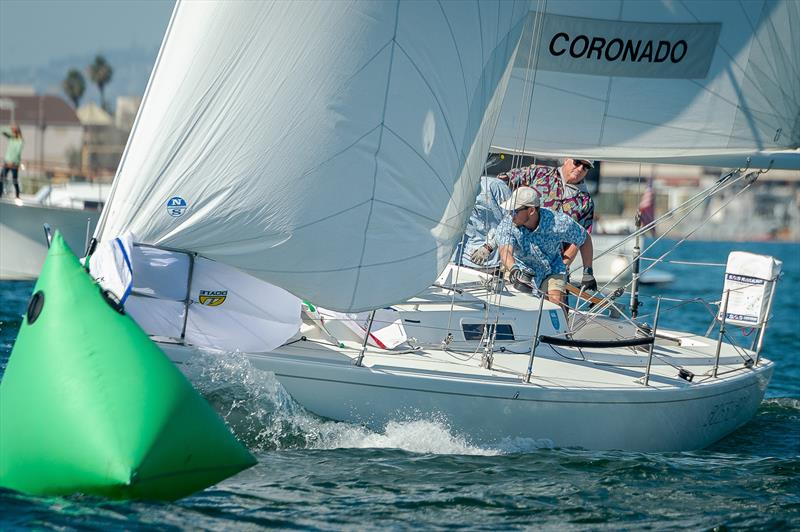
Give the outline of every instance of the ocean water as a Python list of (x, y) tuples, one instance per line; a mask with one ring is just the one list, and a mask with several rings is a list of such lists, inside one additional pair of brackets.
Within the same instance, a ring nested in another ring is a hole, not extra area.
[[(773, 255), (785, 262), (763, 354), (777, 362), (776, 372), (754, 421), (706, 450), (676, 453), (651, 453), (554, 448), (517, 444), (487, 448), (475, 446), (435, 419), (390, 424), (382, 433), (318, 418), (296, 405), (271, 375), (253, 370), (241, 356), (211, 357), (184, 370), (260, 461), (255, 467), (202, 492), (173, 503), (111, 501), (83, 495), (38, 498), (0, 489), (0, 529), (153, 529), (254, 530), (262, 528), (339, 530), (396, 528), (501, 530), (512, 529), (572, 530), (669, 529), (714, 530), (800, 530), (800, 297), (800, 244), (777, 243), (687, 242), (668, 257), (672, 260), (723, 262), (731, 248)], [(652, 311), (657, 293), (671, 298), (720, 299), (723, 268), (667, 264), (658, 267), (677, 275), (674, 284), (643, 288), (643, 314)], [(33, 282), (0, 282), (0, 373), (5, 368)], [(682, 305), (664, 301), (661, 325), (704, 334), (711, 319), (702, 304)], [(661, 241), (648, 255), (657, 256), (675, 243)], [(735, 330), (739, 340), (749, 346), (748, 331)]]

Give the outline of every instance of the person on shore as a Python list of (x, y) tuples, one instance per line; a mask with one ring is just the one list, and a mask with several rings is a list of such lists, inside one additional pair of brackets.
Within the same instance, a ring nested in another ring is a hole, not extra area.
[(459, 265), (481, 270), (494, 270), (499, 266), (500, 262), (496, 247), (494, 236), (496, 229), (506, 214), (501, 206), (511, 195), (511, 191), (505, 183), (496, 177), (482, 175), (479, 194), (467, 224), (463, 241), (457, 247), (453, 262)]
[(539, 192), (531, 187), (519, 187), (502, 206), (512, 213), (504, 218), (497, 230), (500, 259), (505, 270), (509, 272), (509, 279), (515, 286), (532, 289), (534, 285), (547, 295), (549, 301), (564, 306), (564, 277), (566, 266), (562, 258), (562, 243), (574, 244), (580, 252), (584, 267), (584, 274), (581, 281), (581, 288), (596, 290), (597, 284), (592, 273), (593, 246), (590, 234), (580, 225), (564, 213), (541, 207)]
[[(560, 167), (555, 167), (540, 165), (533, 165), (513, 169), (497, 176), (501, 179), (507, 181), (512, 190), (526, 185), (535, 189), (540, 193), (542, 206), (551, 210), (564, 213), (580, 224), (587, 232), (592, 233), (594, 214), (594, 204), (585, 182), (587, 171), (595, 166), (590, 160), (569, 158), (564, 160)], [(563, 260), (568, 267), (578, 254), (578, 247), (569, 245), (563, 251)]]
[(18, 178), (19, 166), (20, 168), (22, 150), (24, 143), (20, 128), (15, 124), (10, 127), (2, 130), (2, 135), (8, 138), (7, 146), (2, 168), (0, 172), (0, 197), (2, 197), (4, 184), (7, 174), (11, 174), (13, 184), (15, 191), (15, 196), (18, 200), (20, 196), (20, 190)]

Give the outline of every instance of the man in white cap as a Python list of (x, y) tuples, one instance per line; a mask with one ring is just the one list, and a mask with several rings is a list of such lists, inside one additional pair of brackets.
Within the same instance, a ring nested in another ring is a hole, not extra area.
[[(554, 211), (566, 214), (581, 225), (588, 232), (592, 232), (594, 212), (594, 204), (585, 182), (588, 171), (595, 166), (592, 161), (585, 159), (569, 158), (563, 160), (561, 166), (555, 167), (540, 165), (534, 165), (513, 169), (497, 176), (507, 182), (512, 189), (522, 186), (529, 186), (537, 190), (541, 198), (541, 205)], [(567, 265), (571, 264), (578, 252), (577, 248), (573, 246), (566, 246), (563, 254), (564, 260)]]
[(503, 205), (506, 210), (512, 212), (501, 223), (497, 230), (497, 239), (502, 266), (509, 272), (509, 279), (517, 285), (538, 286), (552, 303), (563, 304), (564, 292), (564, 277), (566, 266), (562, 259), (562, 243), (574, 244), (580, 251), (584, 266), (584, 274), (581, 281), (582, 288), (596, 290), (597, 284), (591, 272), (593, 250), (591, 238), (588, 232), (570, 217), (563, 213), (540, 207), (541, 200), (537, 191), (530, 187), (519, 187)]

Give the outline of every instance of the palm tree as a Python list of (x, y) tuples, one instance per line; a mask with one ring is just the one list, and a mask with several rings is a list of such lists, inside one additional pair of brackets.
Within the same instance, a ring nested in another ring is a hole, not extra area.
[(105, 99), (104, 90), (105, 85), (110, 82), (114, 70), (102, 55), (97, 55), (93, 63), (88, 68), (89, 77), (97, 86), (100, 92), (101, 98), (101, 107), (107, 111), (109, 110)]
[(67, 74), (66, 78), (62, 82), (62, 87), (65, 93), (73, 103), (76, 109), (79, 105), (80, 100), (84, 94), (86, 86), (85, 79), (79, 70), (74, 69), (70, 69)]

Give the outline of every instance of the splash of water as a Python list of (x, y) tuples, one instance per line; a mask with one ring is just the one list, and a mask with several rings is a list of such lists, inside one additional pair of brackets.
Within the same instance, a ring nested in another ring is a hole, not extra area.
[(787, 412), (792, 411), (800, 411), (800, 399), (796, 398), (788, 397), (778, 397), (774, 398), (768, 398), (763, 401), (763, 406), (781, 408), (785, 409)]
[(272, 373), (253, 368), (244, 353), (216, 353), (199, 351), (180, 367), (200, 393), (213, 405), (240, 439), (256, 452), (278, 449), (299, 449), (378, 448), (395, 449), (424, 454), (487, 455), (523, 452), (552, 446), (552, 442), (521, 439), (508, 440), (495, 447), (481, 447), (471, 444), (466, 438), (453, 433), (444, 416), (427, 416), (423, 418), (390, 421), (381, 433), (374, 432), (360, 425), (326, 420), (307, 411), (293, 400)]

